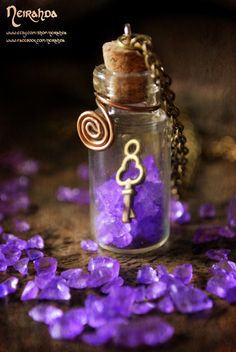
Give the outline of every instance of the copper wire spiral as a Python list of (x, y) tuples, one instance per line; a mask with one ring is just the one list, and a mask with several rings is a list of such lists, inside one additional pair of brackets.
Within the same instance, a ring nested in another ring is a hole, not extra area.
[(102, 102), (101, 102), (97, 96), (96, 101), (97, 105), (100, 109), (101, 113), (94, 111), (86, 111), (82, 113), (79, 117), (77, 121), (77, 130), (80, 138), (83, 143), (87, 148), (98, 151), (104, 150), (109, 147), (112, 143), (114, 139), (114, 130), (112, 122)]

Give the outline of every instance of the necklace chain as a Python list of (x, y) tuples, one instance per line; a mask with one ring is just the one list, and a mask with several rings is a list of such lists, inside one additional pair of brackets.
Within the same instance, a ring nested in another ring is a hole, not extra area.
[(186, 138), (184, 134), (184, 127), (182, 123), (178, 118), (179, 114), (179, 109), (174, 105), (175, 96), (174, 92), (170, 89), (171, 79), (169, 75), (165, 72), (164, 68), (153, 51), (151, 38), (149, 36), (136, 34), (136, 35), (123, 34), (118, 40), (120, 44), (128, 49), (137, 50), (140, 54), (144, 56), (145, 63), (147, 68), (150, 72), (156, 84), (160, 87), (161, 99), (161, 106), (165, 111), (170, 120), (172, 129), (171, 136), (171, 169), (172, 195), (178, 196), (180, 192), (180, 189), (183, 183), (183, 179), (186, 169), (188, 149), (186, 146)]

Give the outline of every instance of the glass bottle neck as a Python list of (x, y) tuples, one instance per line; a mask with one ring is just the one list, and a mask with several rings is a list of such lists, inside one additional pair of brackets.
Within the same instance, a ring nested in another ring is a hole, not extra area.
[(136, 106), (140, 106), (153, 107), (158, 105), (160, 101), (160, 92), (159, 87), (153, 79), (149, 71), (139, 72), (124, 73), (112, 72), (107, 70), (103, 64), (99, 66), (95, 67), (93, 74), (93, 82), (94, 88), (96, 93), (101, 96), (109, 99), (113, 102), (126, 105)]

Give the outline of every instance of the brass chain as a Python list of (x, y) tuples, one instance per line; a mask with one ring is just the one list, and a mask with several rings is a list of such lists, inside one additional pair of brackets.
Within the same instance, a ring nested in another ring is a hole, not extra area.
[(179, 196), (180, 190), (183, 183), (183, 179), (186, 169), (188, 149), (186, 146), (186, 138), (184, 134), (184, 126), (178, 118), (179, 110), (174, 104), (175, 96), (174, 92), (170, 89), (171, 79), (169, 75), (165, 72), (164, 68), (159, 61), (156, 55), (153, 51), (152, 44), (152, 40), (149, 36), (136, 34), (137, 35), (129, 35), (125, 34), (117, 39), (124, 46), (129, 49), (137, 50), (140, 54), (144, 56), (145, 63), (147, 68), (150, 72), (155, 82), (160, 88), (161, 100), (161, 106), (166, 113), (170, 120), (172, 129), (171, 136), (171, 167), (172, 195)]

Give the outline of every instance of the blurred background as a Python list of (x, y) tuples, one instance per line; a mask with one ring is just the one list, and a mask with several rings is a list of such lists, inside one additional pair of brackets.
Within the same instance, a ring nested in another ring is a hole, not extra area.
[[(123, 27), (126, 22), (131, 23), (133, 32), (150, 34), (153, 38), (156, 51), (173, 81), (172, 87), (176, 94), (176, 102), (181, 110), (181, 118), (185, 124), (190, 151), (187, 181), (187, 189), (190, 193), (197, 189), (199, 197), (204, 201), (212, 201), (216, 203), (225, 203), (236, 191), (236, 124), (235, 117), (236, 93), (236, 0), (175, 1), (171, 1), (85, 0), (23, 0), (9, 1), (3, 0), (1, 4), (0, 38), (1, 56), (0, 132), (1, 150), (21, 148), (30, 156), (46, 161), (58, 169), (77, 164), (78, 160), (86, 160), (87, 152), (78, 139), (76, 131), (77, 116), (85, 109), (95, 108), (92, 83), (92, 72), (95, 66), (102, 62), (102, 43), (116, 38), (123, 33)], [(14, 44), (5, 42), (5, 32), (12, 29), (10, 20), (6, 18), (6, 7), (10, 5), (14, 5), (19, 9), (54, 9), (58, 15), (57, 19), (41, 22), (36, 24), (24, 19), (19, 30), (58, 30), (67, 32), (65, 44)]]

